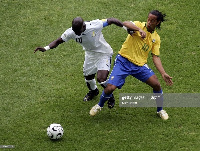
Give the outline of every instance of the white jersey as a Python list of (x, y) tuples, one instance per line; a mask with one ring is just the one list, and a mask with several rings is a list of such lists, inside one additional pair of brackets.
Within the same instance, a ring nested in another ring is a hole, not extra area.
[(103, 21), (98, 19), (89, 22), (85, 22), (86, 26), (86, 30), (79, 36), (75, 34), (75, 33), (72, 29), (72, 27), (66, 30), (61, 36), (62, 40), (66, 42), (72, 39), (81, 44), (83, 48), (83, 50), (91, 52), (109, 53), (113, 53), (113, 51), (111, 47), (106, 41), (103, 36), (102, 32), (103, 26)]

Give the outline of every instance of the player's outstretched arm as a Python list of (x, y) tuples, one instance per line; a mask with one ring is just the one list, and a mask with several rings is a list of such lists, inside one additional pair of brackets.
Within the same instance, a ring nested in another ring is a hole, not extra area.
[(39, 51), (44, 52), (50, 49), (56, 48), (58, 45), (64, 42), (62, 39), (63, 38), (59, 38), (51, 42), (48, 46), (44, 47), (37, 47), (34, 51), (35, 54), (38, 50)]
[(146, 32), (141, 29), (131, 22), (127, 21), (125, 21), (124, 23), (123, 21), (123, 26), (129, 30), (132, 31), (139, 31), (142, 38), (146, 38)]
[(123, 23), (119, 20), (115, 18), (109, 18), (107, 19), (108, 25), (114, 24), (118, 26), (123, 27)]

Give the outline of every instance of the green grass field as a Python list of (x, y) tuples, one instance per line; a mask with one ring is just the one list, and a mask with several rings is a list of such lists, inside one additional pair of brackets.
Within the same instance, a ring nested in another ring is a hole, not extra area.
[[(146, 21), (147, 15), (150, 10), (157, 9), (167, 14), (167, 21), (162, 24), (161, 28), (158, 32), (161, 38), (161, 59), (166, 72), (173, 77), (174, 85), (171, 87), (166, 86), (163, 80), (154, 67), (150, 57), (149, 60), (149, 65), (156, 73), (161, 83), (164, 93), (200, 93), (199, 73), (200, 69), (199, 61), (200, 55), (199, 16), (200, 4), (199, 0), (110, 0), (68, 0), (64, 1), (58, 0), (0, 0), (0, 71), (0, 145), (14, 145), (15, 148), (9, 150), (30, 151), (28, 150), (48, 151), (52, 150), (65, 151), (102, 151), (126, 151), (200, 151), (200, 108), (165, 108), (170, 116), (169, 120), (163, 121), (155, 115), (156, 108), (123, 108), (118, 105), (118, 99), (119, 93), (152, 93), (151, 88), (131, 77), (127, 78), (126, 83), (122, 89), (114, 92), (116, 100), (116, 106), (111, 110), (105, 106), (101, 113), (94, 117), (89, 117), (89, 111), (99, 100), (100, 95), (90, 102), (83, 102), (82, 100), (88, 90), (85, 84), (82, 72), (82, 66), (84, 59), (84, 52), (81, 46), (72, 41), (61, 45), (57, 48), (44, 53), (41, 52), (33, 53), (34, 49), (39, 46), (46, 46), (52, 41), (58, 38), (65, 30), (71, 26), (71, 22), (74, 17), (80, 16), (87, 20), (99, 19), (113, 17), (120, 19), (121, 21), (132, 20)], [(104, 37), (114, 50), (113, 61), (126, 37), (124, 30), (113, 25), (103, 29)], [(65, 131), (62, 139), (58, 141), (50, 141), (46, 134), (46, 128), (52, 123), (60, 123), (63, 127)], [(101, 93), (102, 88), (98, 85)]]

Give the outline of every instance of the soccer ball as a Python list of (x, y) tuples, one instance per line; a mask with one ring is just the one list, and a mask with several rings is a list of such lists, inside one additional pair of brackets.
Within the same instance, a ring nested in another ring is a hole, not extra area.
[(64, 131), (63, 127), (59, 124), (53, 123), (54, 124), (50, 124), (50, 125), (47, 129), (47, 134), (49, 138), (54, 140), (59, 139), (63, 136)]

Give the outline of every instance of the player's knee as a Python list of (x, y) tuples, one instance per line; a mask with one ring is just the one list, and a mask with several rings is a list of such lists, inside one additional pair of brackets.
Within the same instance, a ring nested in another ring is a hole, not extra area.
[(98, 83), (102, 83), (106, 81), (107, 79), (107, 77), (97, 77), (97, 81)]
[(159, 91), (161, 90), (161, 86), (159, 82), (158, 81), (154, 83), (152, 87), (154, 89), (152, 90)]
[(117, 87), (111, 84), (107, 84), (106, 88), (104, 90), (105, 94), (111, 94), (116, 88)]
[(154, 75), (148, 79), (146, 83), (154, 89), (152, 90), (159, 91), (161, 90), (161, 86), (159, 81), (158, 80), (158, 79), (156, 75)]
[(97, 73), (97, 80), (100, 84), (101, 83), (107, 80), (107, 79), (109, 72), (110, 71), (104, 70), (99, 70)]
[(84, 76), (86, 80), (91, 80), (95, 78), (95, 74), (90, 75)]

